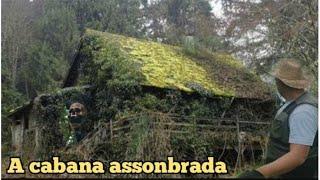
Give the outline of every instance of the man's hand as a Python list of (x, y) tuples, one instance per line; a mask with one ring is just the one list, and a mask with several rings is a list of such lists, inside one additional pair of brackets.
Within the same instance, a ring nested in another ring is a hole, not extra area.
[(308, 155), (310, 147), (306, 145), (292, 144), (290, 144), (290, 151), (278, 159), (257, 169), (263, 176), (267, 177), (271, 177), (276, 176), (287, 173), (291, 171), (299, 166), (304, 163)]

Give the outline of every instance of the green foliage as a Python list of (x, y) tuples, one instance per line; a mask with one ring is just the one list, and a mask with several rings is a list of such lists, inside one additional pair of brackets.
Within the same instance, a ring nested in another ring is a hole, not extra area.
[(211, 5), (209, 0), (199, 0), (195, 1), (191, 0), (163, 0), (159, 1), (154, 1), (149, 5), (147, 13), (147, 17), (151, 19), (149, 28), (151, 33), (148, 36), (156, 40), (160, 40), (166, 43), (176, 45), (182, 45), (184, 42), (184, 36), (192, 36), (197, 39), (200, 45), (211, 50), (216, 49), (220, 50), (224, 47), (216, 45), (221, 44), (222, 40), (219, 39), (217, 33), (219, 19), (218, 21), (213, 14)]
[(146, 94), (140, 98), (134, 103), (137, 105), (135, 106), (140, 108), (140, 110), (147, 109), (158, 110), (163, 111), (165, 112), (169, 110), (168, 103), (167, 104), (166, 99), (160, 99), (158, 98), (154, 95), (148, 93)]
[(63, 137), (63, 141), (66, 142), (69, 138), (71, 134), (71, 131), (69, 125), (68, 113), (68, 109), (65, 108), (64, 110), (62, 109), (60, 114), (59, 112), (59, 119), (58, 117), (59, 123), (60, 132), (62, 133)]
[(8, 88), (3, 88), (2, 91), (1, 102), (3, 107), (2, 108), (2, 115), (5, 114), (9, 113), (12, 110), (18, 106), (19, 106), (25, 102), (26, 101), (27, 101), (26, 97), (24, 96), (20, 93), (15, 90), (7, 89)]
[(18, 106), (22, 104), (27, 100), (25, 96), (17, 91), (7, 87), (3, 86), (2, 85), (1, 96), (1, 104), (2, 108), (1, 113), (1, 128), (2, 126), (1, 132), (1, 136), (2, 144), (1, 148), (3, 157), (9, 155), (10, 155), (11, 149), (11, 140), (12, 136), (11, 133), (11, 129), (10, 127), (12, 123), (12, 120), (7, 117), (12, 110)]
[[(71, 62), (73, 57), (76, 52), (76, 49), (79, 43), (79, 34), (78, 25), (76, 22), (76, 15), (73, 9), (68, 6), (66, 6), (63, 2), (59, 1), (49, 1), (45, 3), (45, 8), (44, 15), (40, 17), (36, 23), (35, 30), (38, 35), (39, 40), (48, 44), (52, 50), (56, 57), (63, 59), (67, 63)], [(66, 66), (63, 63), (61, 67)]]
[[(148, 55), (147, 47), (156, 53), (154, 50), (163, 48), (163, 52), (169, 52), (173, 59), (180, 58), (178, 54), (171, 54), (169, 47), (151, 42), (141, 42), (128, 38), (127, 41), (121, 37), (115, 35), (106, 40), (99, 32), (88, 31), (92, 34), (85, 36), (83, 40), (84, 46), (80, 53), (82, 58), (86, 60), (83, 66), (84, 75), (81, 75), (81, 84), (94, 84), (94, 90), (93, 88), (95, 103), (94, 107), (98, 112), (98, 119), (101, 123), (111, 121), (116, 122), (127, 116), (137, 114), (150, 112), (169, 113), (197, 118), (202, 117), (220, 117), (224, 109), (229, 107), (229, 99), (224, 99), (213, 101), (206, 98), (193, 97), (185, 98), (186, 94), (180, 91), (169, 89), (163, 89), (157, 93), (142, 91), (142, 86), (145, 81), (145, 74), (141, 72), (144, 58), (149, 58), (144, 61), (153, 61)], [(189, 138), (179, 141), (179, 137), (166, 132), (169, 128), (163, 125), (155, 126), (154, 123), (169, 123), (173, 120), (166, 116), (145, 114), (134, 116), (129, 128), (126, 132), (118, 134), (114, 140), (104, 142), (96, 146), (103, 147), (107, 146), (108, 152), (104, 152), (99, 148), (92, 147), (91, 149), (96, 149), (94, 156), (107, 161), (110, 159), (149, 160), (157, 160), (164, 159), (172, 153), (176, 153), (180, 160), (186, 159), (191, 154), (199, 156), (198, 158), (203, 160), (208, 153), (215, 143), (213, 141), (211, 146), (208, 145), (208, 139), (201, 139), (195, 127), (190, 127), (183, 130), (192, 133)], [(188, 123), (195, 124), (194, 119), (180, 119), (184, 123)], [(184, 142), (183, 146), (174, 144), (182, 141)], [(126, 51), (126, 49), (131, 49), (131, 51)], [(169, 54), (164, 57), (169, 58)]]
[(114, 113), (122, 109), (126, 100), (133, 98), (135, 94), (140, 93), (140, 83), (142, 79), (142, 76), (138, 70), (136, 64), (132, 61), (131, 61), (129, 56), (122, 52), (118, 45), (115, 43), (107, 43), (96, 37), (92, 36), (93, 37), (87, 37), (83, 40), (86, 42), (86, 46), (81, 53), (88, 58), (84, 66), (84, 75), (82, 83), (95, 85), (97, 93), (95, 98), (97, 99), (96, 106), (100, 116), (104, 118), (112, 117)]
[(132, 126), (130, 129), (130, 139), (128, 142), (127, 148), (125, 153), (128, 160), (131, 160), (146, 159), (146, 156), (144, 156), (144, 152), (147, 145), (147, 143), (150, 139), (150, 134), (151, 129), (149, 127), (151, 122), (149, 118), (145, 116), (141, 116)]
[[(91, 148), (94, 152), (93, 159), (100, 159), (104, 161), (129, 159), (144, 160), (164, 160), (169, 155), (173, 155), (181, 160), (192, 159), (204, 160), (208, 155), (217, 156), (213, 149), (217, 146), (222, 146), (224, 134), (213, 135), (208, 132), (201, 134), (196, 127), (196, 118), (207, 118), (220, 117), (229, 107), (230, 99), (225, 97), (242, 95), (237, 92), (247, 92), (248, 88), (235, 89), (234, 86), (238, 87), (242, 79), (257, 82), (256, 77), (249, 73), (244, 72), (243, 66), (228, 54), (212, 53), (214, 51), (222, 49), (225, 45), (221, 39), (216, 36), (209, 1), (204, 0), (198, 1), (166, 0), (154, 2), (154, 6), (161, 5), (158, 12), (152, 11), (147, 1), (133, 0), (129, 1), (119, 0), (102, 1), (98, 0), (76, 1), (43, 1), (43, 8), (34, 20), (33, 39), (32, 44), (26, 48), (26, 53), (18, 58), (26, 61), (17, 63), (19, 77), (19, 92), (14, 88), (18, 83), (13, 83), (13, 76), (9, 76), (12, 66), (6, 65), (2, 75), (8, 76), (4, 85), (13, 87), (2, 91), (5, 112), (20, 103), (26, 93), (28, 97), (34, 97), (31, 91), (40, 92), (52, 91), (58, 87), (63, 79), (77, 47), (79, 38), (79, 31), (86, 27), (129, 36), (140, 37), (146, 36), (179, 45), (183, 36), (189, 35), (195, 39), (185, 43), (185, 49), (175, 46), (169, 45), (117, 35), (88, 30), (82, 40), (84, 46), (79, 53), (80, 59), (85, 61), (81, 68), (80, 85), (93, 84), (94, 88), (89, 96), (93, 99), (91, 103), (78, 97), (83, 97), (85, 93), (77, 89), (69, 91), (59, 91), (49, 96), (43, 95), (34, 107), (37, 111), (37, 123), (42, 127), (39, 129), (40, 147), (34, 151), (42, 160), (53, 154), (55, 149), (62, 147), (70, 133), (66, 116), (66, 104), (75, 101), (84, 101), (89, 109), (89, 122), (86, 127), (92, 130), (94, 124), (98, 122), (102, 124), (111, 120), (115, 122), (126, 116), (149, 112), (156, 112), (162, 114), (156, 116), (148, 114), (136, 117), (136, 121), (126, 133), (121, 134), (113, 141), (108, 140)], [(155, 127), (154, 123), (173, 123), (172, 119), (165, 114), (176, 114), (180, 116), (179, 123), (188, 123), (194, 125), (181, 129), (189, 133), (181, 135), (171, 134), (171, 127), (160, 125)], [(214, 95), (224, 96), (224, 99), (213, 100), (206, 97)], [(210, 66), (203, 66), (204, 58), (214, 61)], [(213, 71), (221, 76), (211, 76), (208, 67)], [(3, 118), (6, 129), (9, 124), (8, 119)], [(14, 56), (5, 56), (7, 63)], [(198, 57), (198, 63), (192, 58)], [(5, 137), (10, 137), (8, 132)], [(193, 117), (188, 119), (184, 116)], [(198, 92), (193, 94), (189, 92)]]
[(142, 3), (141, 0), (132, 0), (128, 1), (124, 0), (110, 0), (106, 1), (100, 0), (93, 0), (87, 1), (77, 0), (75, 1), (66, 1), (65, 3), (72, 7), (75, 12), (78, 19), (77, 23), (79, 24), (81, 28), (91, 28), (102, 31), (105, 31), (139, 37), (143, 36), (145, 30), (143, 26), (144, 26), (143, 12), (141, 8)]
[(6, 16), (5, 31), (3, 34), (5, 46), (4, 56), (4, 64), (2, 73), (5, 77), (6, 85), (29, 98), (33, 98), (39, 94), (59, 87), (65, 75), (79, 42), (79, 32), (75, 14), (72, 10), (60, 1), (33, 2), (25, 1), (8, 2), (5, 4), (11, 13)]
[(22, 67), (21, 74), (25, 79), (28, 84), (28, 86), (34, 89), (39, 92), (43, 92), (54, 89), (54, 88), (58, 87), (59, 82), (63, 77), (63, 75), (66, 70), (66, 62), (56, 57), (53, 51), (47, 43), (38, 43), (30, 46), (26, 56), (27, 60), (26, 64)]
[(62, 90), (58, 90), (51, 94), (44, 94), (38, 97), (34, 102), (32, 116), (31, 116), (36, 123), (40, 128), (37, 129), (38, 131), (36, 139), (37, 139), (38, 146), (35, 148), (33, 148), (33, 154), (37, 157), (42, 159), (46, 159), (56, 153), (55, 150), (65, 146), (68, 139), (71, 134), (71, 130), (69, 126), (68, 112), (67, 110), (71, 104), (75, 102), (79, 102), (85, 105), (89, 114), (86, 118), (89, 119), (84, 126), (84, 131), (88, 132), (92, 129), (94, 124), (96, 121), (96, 115), (94, 112), (91, 91), (89, 87), (73, 87)]
[(89, 126), (84, 129), (84, 131), (90, 131), (93, 125), (96, 121), (96, 115), (95, 110), (93, 106), (94, 103), (92, 97), (91, 87), (89, 86), (83, 86), (81, 87), (74, 87), (56, 91), (57, 92), (53, 93), (54, 98), (59, 99), (59, 103), (55, 106), (59, 107), (58, 115), (57, 113), (59, 123), (59, 127), (60, 131), (63, 135), (63, 141), (66, 142), (71, 134), (71, 130), (69, 124), (68, 114), (69, 106), (73, 103), (78, 102), (85, 105), (85, 106), (87, 110), (88, 114), (86, 117), (88, 121), (86, 122), (86, 126)]

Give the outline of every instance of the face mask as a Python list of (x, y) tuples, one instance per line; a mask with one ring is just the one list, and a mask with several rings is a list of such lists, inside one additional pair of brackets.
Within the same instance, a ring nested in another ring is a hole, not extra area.
[(70, 123), (75, 124), (81, 124), (85, 122), (85, 118), (82, 116), (70, 116), (72, 117), (69, 116)]

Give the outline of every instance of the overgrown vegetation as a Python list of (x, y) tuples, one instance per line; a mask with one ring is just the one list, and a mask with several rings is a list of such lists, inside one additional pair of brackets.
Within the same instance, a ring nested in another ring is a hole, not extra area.
[[(232, 105), (233, 97), (211, 97), (198, 91), (192, 94), (176, 89), (163, 88), (146, 86), (144, 82), (146, 81), (144, 74), (141, 70), (142, 66), (138, 64), (134, 57), (122, 49), (121, 41), (107, 41), (96, 35), (90, 35), (83, 39), (84, 48), (80, 50), (82, 62), (80, 80), (78, 85), (84, 85), (89, 84), (93, 85), (91, 90), (94, 101), (93, 107), (96, 111), (96, 115), (90, 118), (95, 118), (91, 123), (91, 133), (78, 145), (66, 150), (57, 152), (64, 158), (91, 159), (101, 160), (107, 164), (112, 160), (129, 160), (158, 161), (165, 160), (169, 156), (174, 156), (176, 160), (182, 161), (195, 160), (204, 161), (209, 155), (228, 162), (231, 170), (236, 163), (230, 149), (238, 143), (234, 122), (225, 122), (222, 126), (230, 126), (230, 129), (218, 128), (218, 120), (222, 117), (244, 118), (249, 121), (257, 121), (257, 111), (252, 104), (238, 103)], [(248, 128), (252, 130), (262, 130), (266, 127)], [(259, 142), (262, 135), (253, 140)], [(134, 45), (128, 46), (134, 49)]]
[[(266, 98), (268, 89), (253, 72), (249, 72), (237, 59), (226, 53), (212, 53), (205, 49), (200, 49), (195, 45), (185, 45), (184, 47), (174, 46), (143, 40), (106, 33), (87, 29), (84, 35), (86, 39), (94, 38), (90, 43), (100, 48), (92, 49), (97, 51), (99, 57), (92, 57), (108, 61), (108, 53), (103, 58), (103, 55), (107, 50), (111, 44), (118, 47), (120, 52), (129, 58), (124, 64), (130, 63), (126, 66), (132, 66), (135, 70), (139, 72), (144, 79), (139, 83), (149, 86), (164, 88), (178, 89), (187, 92), (196, 92), (209, 97), (216, 96), (231, 96), (257, 98)], [(199, 52), (195, 55), (190, 51)], [(102, 66), (100, 61), (98, 66)], [(258, 87), (253, 89), (251, 87)]]
[[(111, 161), (131, 160), (148, 161), (165, 161), (168, 156), (172, 156), (178, 161), (189, 161), (193, 160), (205, 161), (209, 155), (215, 157), (217, 161), (222, 160), (228, 164), (228, 168), (232, 173), (235, 167), (241, 167), (238, 162), (257, 160), (261, 158), (261, 153), (254, 157), (239, 158), (235, 161), (235, 149), (239, 142), (239, 138), (235, 130), (239, 131), (260, 132), (265, 131), (265, 126), (242, 126), (237, 129), (237, 121), (225, 121), (221, 122), (221, 118), (227, 117), (235, 119), (239, 118), (254, 122), (258, 119), (266, 120), (270, 117), (261, 114), (261, 109), (252, 102), (247, 101), (233, 102), (235, 97), (221, 96), (214, 97), (204, 93), (199, 89), (193, 93), (182, 91), (178, 89), (163, 88), (145, 85), (145, 76), (139, 65), (128, 52), (123, 50), (120, 41), (105, 41), (99, 36), (84, 36), (82, 49), (79, 50), (81, 65), (78, 86), (57, 91), (50, 95), (42, 95), (36, 98), (30, 119), (34, 119), (38, 128), (28, 132), (27, 138), (32, 142), (24, 146), (24, 162), (34, 158), (41, 159), (47, 159), (54, 155), (58, 155), (64, 160), (99, 160), (107, 164)], [(70, 134), (66, 117), (66, 107), (73, 102), (82, 102), (88, 109), (89, 114), (86, 126), (89, 133), (80, 143), (74, 146), (65, 148), (66, 142)], [(247, 142), (252, 146), (257, 142), (262, 142), (260, 146), (255, 144), (259, 148), (264, 147), (265, 139), (263, 135), (252, 135)], [(182, 175), (185, 176), (212, 177), (215, 175)], [(151, 175), (151, 177), (173, 177), (170, 175)], [(106, 174), (102, 176), (109, 177), (113, 175)], [(138, 177), (145, 177), (148, 175), (138, 175)], [(37, 141), (31, 141), (33, 136)], [(251, 154), (255, 151), (251, 148)], [(34, 151), (31, 146), (35, 146)]]
[[(193, 57), (182, 54), (182, 50), (176, 46), (170, 46), (152, 42), (143, 42), (129, 37), (126, 42), (125, 37), (90, 30), (83, 38), (78, 60), (82, 62), (80, 68), (80, 75), (77, 86), (82, 87), (90, 84), (90, 88), (84, 91), (78, 88), (65, 89), (49, 95), (43, 95), (37, 98), (34, 106), (36, 123), (42, 128), (37, 130), (38, 134), (35, 151), (30, 153), (41, 159), (47, 159), (53, 155), (59, 155), (65, 160), (75, 159), (100, 160), (107, 164), (112, 160), (132, 160), (155, 161), (165, 160), (169, 156), (174, 156), (176, 160), (183, 161), (195, 160), (202, 161), (206, 160), (208, 156), (213, 156), (228, 163), (230, 170), (237, 164), (234, 159), (233, 147), (238, 145), (238, 136), (234, 131), (236, 127), (236, 121), (219, 122), (225, 117), (236, 119), (241, 118), (253, 122), (260, 118), (266, 120), (270, 117), (259, 114), (261, 106), (255, 106), (253, 102), (245, 101), (234, 104), (234, 97), (227, 94), (219, 94), (219, 91), (207, 91), (212, 81), (200, 81), (197, 86), (195, 82), (191, 91), (180, 88), (179, 83), (185, 81), (176, 77), (171, 78), (171, 86), (158, 86), (146, 78), (147, 72), (144, 67), (150, 68), (154, 64), (164, 63), (164, 65), (155, 67), (164, 70), (163, 74), (159, 74), (159, 81), (168, 82), (168, 79), (161, 79), (166, 72), (173, 75), (176, 73), (165, 71), (171, 67), (170, 62), (175, 62), (177, 66), (183, 67), (178, 58), (187, 58), (192, 68), (202, 68), (195, 63)], [(88, 124), (85, 125), (90, 133), (86, 138), (77, 145), (70, 148), (63, 148), (70, 133), (66, 119), (66, 106), (71, 102), (82, 101), (89, 110)], [(225, 63), (229, 70), (233, 68), (244, 71), (243, 67), (233, 62), (231, 58), (227, 61), (216, 61), (221, 64)], [(244, 130), (257, 131), (262, 131), (267, 127), (255, 126), (249, 126), (240, 127)], [(144, 44), (154, 47), (149, 57), (142, 53)], [(263, 142), (263, 135), (254, 136), (249, 142)], [(197, 77), (189, 78), (189, 88), (192, 80), (198, 81)], [(189, 73), (188, 66), (183, 70)], [(203, 69), (204, 76), (207, 77), (206, 71)]]

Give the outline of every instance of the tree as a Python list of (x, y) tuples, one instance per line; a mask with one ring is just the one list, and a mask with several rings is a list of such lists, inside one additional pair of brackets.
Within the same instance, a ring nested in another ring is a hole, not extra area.
[(49, 90), (57, 89), (59, 87), (60, 83), (63, 79), (63, 75), (67, 70), (67, 64), (65, 60), (60, 56), (56, 56), (55, 52), (50, 46), (50, 45), (45, 42), (38, 42), (31, 45), (27, 52), (26, 57), (28, 61), (25, 62), (22, 69), (20, 73), (21, 79), (25, 85), (24, 89), (25, 91), (24, 93), (30, 98), (34, 97), (41, 92), (45, 92)]
[(32, 20), (30, 18), (31, 13), (32, 15), (31, 5), (28, 0), (14, 1), (6, 0), (2, 2), (2, 30), (1, 34), (2, 42), (2, 70), (3, 74), (2, 83), (6, 86), (15, 89), (17, 81), (17, 74), (19, 70), (19, 63), (24, 60), (25, 48), (30, 41), (32, 32), (31, 27)]
[(223, 39), (219, 37), (217, 30), (219, 29), (219, 20), (214, 15), (210, 4), (208, 0), (163, 0), (161, 1), (155, 1), (151, 3), (148, 7), (146, 14), (149, 23), (147, 29), (148, 27), (148, 37), (170, 44), (183, 45), (187, 39), (194, 41), (192, 44), (198, 44), (199, 47), (208, 49), (210, 51), (222, 50), (224, 46)]
[[(34, 29), (36, 36), (37, 40), (47, 43), (56, 55), (64, 59), (68, 63), (70, 63), (78, 47), (80, 40), (80, 35), (75, 13), (72, 7), (68, 6), (64, 3), (59, 1), (46, 1), (44, 8), (45, 8), (43, 16), (39, 18), (35, 25)], [(65, 63), (62, 65), (66, 65)]]
[(32, 3), (31, 5), (28, 0), (23, 0), (15, 1), (5, 0), (0, 3), (2, 3), (2, 23), (1, 40), (2, 49), (1, 83), (2, 81), (1, 95), (2, 113), (1, 111), (2, 122), (1, 120), (2, 129), (1, 133), (2, 137), (2, 151), (6, 148), (10, 147), (8, 143), (11, 139), (10, 126), (11, 122), (7, 116), (10, 111), (19, 105), (20, 105), (27, 99), (22, 93), (17, 91), (17, 83), (19, 79), (18, 75), (21, 67), (21, 62), (25, 62), (26, 46), (31, 42), (32, 34), (31, 28), (33, 19)]
[(312, 72), (313, 76), (317, 79), (317, 51), (318, 47), (317, 42), (318, 37), (317, 32), (318, 27), (317, 14), (318, 4), (316, 0), (271, 0), (261, 1), (249, 0), (245, 1), (237, 0), (223, 0), (226, 17), (224, 22), (226, 27), (225, 36), (233, 45), (232, 51), (247, 60), (248, 65), (256, 69), (259, 73), (263, 73), (267, 71), (282, 57), (295, 57), (300, 60), (303, 65)]
[(76, 13), (77, 21), (83, 31), (84, 27), (91, 28), (102, 31), (109, 31), (107, 32), (122, 34), (131, 36), (140, 37), (144, 35), (144, 28), (143, 8), (144, 0), (107, 0), (109, 1), (101, 0), (90, 0), (86, 1), (80, 0), (73, 1), (65, 1), (65, 3), (72, 7)]

